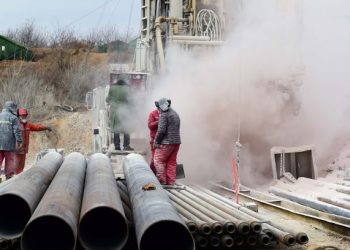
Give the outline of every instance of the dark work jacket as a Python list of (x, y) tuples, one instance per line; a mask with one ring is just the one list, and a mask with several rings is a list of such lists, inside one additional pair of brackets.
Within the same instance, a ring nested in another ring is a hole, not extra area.
[(155, 138), (155, 142), (158, 144), (181, 144), (180, 131), (180, 120), (179, 116), (176, 111), (175, 111), (171, 108), (169, 108), (169, 110), (165, 112), (161, 111), (159, 120), (157, 133)]
[(10, 112), (9, 110), (5, 109), (4, 108), (0, 114), (0, 150), (11, 151), (15, 151), (16, 149), (16, 142), (21, 143), (23, 142), (22, 136), (20, 128), (20, 123), (18, 117)]

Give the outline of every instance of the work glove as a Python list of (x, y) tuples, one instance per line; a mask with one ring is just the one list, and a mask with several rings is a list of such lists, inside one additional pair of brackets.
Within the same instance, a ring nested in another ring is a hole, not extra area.
[(47, 127), (47, 129), (50, 133), (52, 130), (52, 128), (51, 127)]
[(154, 145), (154, 147), (155, 149), (160, 148), (160, 144), (155, 142)]

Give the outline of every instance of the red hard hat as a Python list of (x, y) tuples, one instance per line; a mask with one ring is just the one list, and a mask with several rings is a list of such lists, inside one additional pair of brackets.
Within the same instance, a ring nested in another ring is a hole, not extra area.
[(19, 116), (22, 115), (28, 115), (28, 114), (27, 110), (23, 108), (19, 108), (18, 110), (18, 114)]

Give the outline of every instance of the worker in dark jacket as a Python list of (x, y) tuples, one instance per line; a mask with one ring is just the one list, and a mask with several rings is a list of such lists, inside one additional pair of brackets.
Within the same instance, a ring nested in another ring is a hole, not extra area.
[(155, 139), (154, 146), (156, 148), (155, 152), (154, 161), (158, 179), (162, 185), (174, 185), (176, 177), (176, 171), (177, 155), (181, 143), (180, 132), (180, 119), (178, 114), (170, 107), (170, 103), (168, 99), (162, 98), (157, 102), (160, 112), (160, 116), (159, 120), (158, 127)]
[(128, 96), (129, 94), (129, 87), (126, 82), (127, 81), (122, 80), (118, 80), (116, 84), (110, 86), (109, 92), (106, 101), (110, 106), (110, 126), (114, 133), (114, 144), (116, 150), (121, 150), (120, 143), (120, 133), (124, 133), (123, 150), (134, 150), (130, 145), (130, 136), (127, 132), (127, 128), (123, 125), (120, 115), (120, 111), (126, 109), (129, 104)]
[(22, 136), (20, 129), (20, 124), (19, 120), (17, 116), (17, 105), (12, 101), (7, 101), (4, 108), (0, 114), (0, 167), (2, 164), (3, 160), (5, 160), (5, 173), (6, 179), (10, 179), (14, 175), (16, 171), (15, 160), (15, 151), (21, 149), (23, 141)]
[(28, 152), (29, 146), (30, 132), (33, 131), (52, 131), (52, 129), (48, 126), (40, 124), (34, 123), (29, 123), (27, 119), (28, 114), (27, 110), (23, 108), (19, 108), (18, 111), (18, 116), (20, 121), (20, 125), (23, 141), (23, 147), (19, 150), (17, 151), (15, 156), (16, 170), (16, 174), (18, 174), (22, 172), (25, 166), (26, 155)]

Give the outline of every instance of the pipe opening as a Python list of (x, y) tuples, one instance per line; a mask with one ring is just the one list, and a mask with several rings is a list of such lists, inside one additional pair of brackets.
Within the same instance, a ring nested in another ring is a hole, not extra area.
[(296, 241), (294, 237), (291, 236), (287, 237), (287, 238), (286, 242), (288, 246), (292, 246), (296, 244)]
[(260, 233), (262, 229), (262, 228), (261, 224), (257, 223), (253, 223), (252, 227), (252, 231), (255, 233)]
[(214, 233), (218, 234), (222, 234), (223, 232), (223, 227), (222, 225), (218, 223), (214, 223), (212, 226), (212, 229)]
[(307, 235), (305, 234), (301, 234), (297, 236), (298, 243), (303, 244), (307, 244), (309, 241), (309, 239)]
[(81, 243), (85, 248), (90, 249), (120, 249), (125, 243), (127, 239), (128, 232), (128, 228), (127, 223), (125, 219), (121, 213), (114, 209), (107, 207), (97, 207), (87, 212), (82, 218), (80, 222), (79, 229), (79, 239)]
[(234, 241), (233, 241), (232, 237), (224, 237), (226, 238), (222, 239), (223, 246), (228, 247), (232, 247), (234, 245)]
[(75, 245), (75, 240), (74, 233), (69, 225), (61, 218), (54, 216), (49, 215), (45, 216), (39, 217), (30, 222), (26, 227), (23, 234), (21, 243), (22, 249), (30, 250), (45, 249), (59, 250), (62, 249), (74, 249)]
[(197, 229), (196, 224), (192, 222), (189, 222), (185, 224), (187, 225), (189, 232), (190, 230), (191, 235), (192, 234), (196, 233)]
[(241, 223), (239, 226), (239, 231), (240, 233), (245, 235), (248, 234), (249, 234), (250, 230), (250, 229), (249, 225), (245, 223)]
[(257, 240), (256, 237), (252, 236), (248, 236), (247, 239), (247, 244), (251, 246), (255, 246), (257, 244)]
[(210, 240), (210, 245), (213, 247), (219, 247), (220, 245), (220, 239), (217, 237), (211, 237)]
[(244, 241), (243, 237), (241, 236), (235, 236), (234, 241), (237, 246), (239, 246), (243, 245)]
[(199, 247), (207, 247), (208, 243), (208, 240), (206, 238), (202, 237), (198, 237), (197, 239), (196, 237), (196, 245), (197, 243)]
[(5, 194), (0, 196), (0, 222), (1, 220), (0, 227), (0, 237), (7, 239), (12, 239), (17, 237), (21, 235), (23, 231), (31, 216), (31, 210), (29, 206), (25, 200), (18, 196), (13, 194)]
[(203, 224), (200, 228), (201, 233), (203, 233), (205, 235), (209, 235), (213, 232), (212, 231), (211, 227), (207, 224)]
[(146, 230), (143, 234), (140, 240), (139, 246), (140, 250), (150, 250), (148, 249), (157, 250), (164, 250), (164, 246), (168, 246), (165, 248), (168, 250), (194, 250), (194, 244), (193, 239), (187, 228), (182, 224), (178, 222), (174, 221), (166, 221), (162, 220), (164, 221), (157, 222), (153, 224), (149, 227)]
[(270, 237), (265, 234), (266, 235), (260, 235), (260, 239), (259, 239), (261, 244), (264, 245), (269, 245), (270, 241)]
[(225, 231), (230, 234), (234, 233), (236, 230), (236, 228), (234, 224), (232, 223), (228, 223), (230, 224), (226, 224), (225, 227)]

